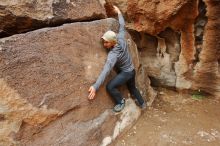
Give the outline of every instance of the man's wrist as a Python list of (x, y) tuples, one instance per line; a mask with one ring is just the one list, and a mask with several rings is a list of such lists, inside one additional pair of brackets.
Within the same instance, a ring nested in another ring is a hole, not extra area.
[(94, 83), (92, 86), (95, 90), (96, 91), (97, 91), (97, 87)]

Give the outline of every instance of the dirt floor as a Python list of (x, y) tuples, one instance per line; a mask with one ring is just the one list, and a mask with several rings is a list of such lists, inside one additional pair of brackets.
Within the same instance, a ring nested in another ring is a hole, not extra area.
[(200, 96), (196, 94), (191, 95), (187, 94), (181, 94), (170, 90), (160, 89), (159, 96), (152, 106), (144, 111), (142, 115), (135, 125), (124, 134), (115, 141), (111, 146), (175, 146), (220, 146), (220, 97), (212, 97), (205, 95)]

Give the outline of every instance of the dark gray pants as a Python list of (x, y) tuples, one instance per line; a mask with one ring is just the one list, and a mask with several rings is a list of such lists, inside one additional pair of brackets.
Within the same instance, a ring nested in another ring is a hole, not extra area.
[(138, 89), (136, 88), (135, 83), (135, 70), (134, 70), (130, 72), (124, 72), (122, 71), (107, 84), (106, 88), (108, 93), (113, 97), (116, 102), (116, 104), (120, 104), (123, 98), (122, 95), (117, 88), (118, 87), (124, 84), (126, 84), (131, 95), (135, 97), (140, 105), (141, 105), (145, 102), (144, 101)]

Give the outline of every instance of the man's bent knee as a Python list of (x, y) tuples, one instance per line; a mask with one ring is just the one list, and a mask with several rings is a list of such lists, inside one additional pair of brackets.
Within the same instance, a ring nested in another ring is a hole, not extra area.
[(106, 87), (107, 92), (111, 93), (110, 92), (112, 91), (113, 87), (109, 84), (107, 84)]

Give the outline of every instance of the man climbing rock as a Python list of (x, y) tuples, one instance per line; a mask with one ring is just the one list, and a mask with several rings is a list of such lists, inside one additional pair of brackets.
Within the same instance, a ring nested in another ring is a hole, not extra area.
[(125, 107), (125, 100), (122, 95), (117, 88), (118, 87), (122, 85), (126, 84), (130, 93), (137, 99), (138, 104), (142, 109), (146, 108), (146, 105), (140, 93), (136, 87), (135, 84), (135, 72), (131, 57), (128, 50), (128, 46), (125, 37), (125, 22), (121, 12), (118, 8), (119, 7), (114, 6), (114, 11), (118, 14), (119, 24), (119, 33), (117, 34), (114, 32), (110, 30), (105, 33), (102, 37), (103, 41), (103, 46), (107, 49), (109, 50), (108, 57), (107, 55), (107, 60), (102, 71), (97, 80), (95, 84), (92, 85), (89, 89), (89, 94), (88, 99), (92, 100), (95, 96), (96, 92), (104, 81), (106, 77), (110, 72), (113, 67), (115, 67), (119, 71), (117, 75), (108, 83), (106, 87), (107, 91), (114, 99), (116, 103), (112, 111), (119, 112)]

